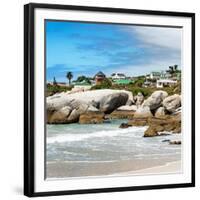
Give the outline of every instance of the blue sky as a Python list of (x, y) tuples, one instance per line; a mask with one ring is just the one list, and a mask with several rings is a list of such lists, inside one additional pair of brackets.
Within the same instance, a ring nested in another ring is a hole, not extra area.
[(167, 66), (176, 64), (181, 65), (181, 34), (182, 30), (179, 28), (170, 28), (126, 25), (85, 23), (75, 22), (53, 21), (46, 21), (46, 59), (47, 81), (52, 81), (55, 75), (57, 81), (66, 81), (65, 74), (69, 71), (73, 72), (74, 80), (79, 76), (82, 75), (93, 77), (98, 71), (103, 71), (108, 77), (114, 72), (124, 73), (128, 76), (134, 76), (146, 74), (152, 71), (165, 70), (169, 67)]

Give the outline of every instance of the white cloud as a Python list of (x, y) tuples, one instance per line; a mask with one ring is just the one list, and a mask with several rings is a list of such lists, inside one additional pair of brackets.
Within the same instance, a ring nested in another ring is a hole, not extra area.
[[(118, 66), (116, 70), (124, 73), (127, 75), (135, 76), (149, 73), (152, 71), (156, 71), (167, 70), (170, 65), (178, 64), (181, 69), (181, 45), (182, 39), (181, 35), (183, 30), (180, 28), (157, 27), (156, 27), (137, 26), (130, 28), (129, 27), (128, 31), (139, 42), (136, 46), (148, 51), (147, 55), (145, 55), (141, 58), (143, 61), (136, 64), (124, 66)], [(107, 73), (111, 73), (111, 72), (108, 68)], [(116, 69), (112, 69), (112, 73)]]
[(181, 38), (182, 30), (181, 28), (177, 28), (159, 27), (150, 27), (136, 26), (138, 27), (134, 27), (133, 30), (132, 29), (134, 36), (136, 33), (137, 38), (140, 40), (144, 43), (151, 45), (163, 47), (163, 48), (167, 48), (177, 50), (181, 50)]

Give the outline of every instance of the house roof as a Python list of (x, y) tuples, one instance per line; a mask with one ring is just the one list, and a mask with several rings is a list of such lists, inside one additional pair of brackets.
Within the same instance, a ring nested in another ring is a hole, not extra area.
[(105, 74), (103, 72), (99, 71), (95, 76), (104, 76), (105, 78)]

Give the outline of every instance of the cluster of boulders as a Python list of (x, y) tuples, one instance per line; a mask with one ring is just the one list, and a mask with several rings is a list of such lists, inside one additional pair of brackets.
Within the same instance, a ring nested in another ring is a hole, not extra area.
[(135, 115), (135, 117), (149, 117), (153, 116), (160, 117), (164, 116), (166, 114), (171, 114), (176, 111), (180, 106), (181, 108), (181, 99), (180, 95), (176, 94), (172, 95), (173, 96), (168, 96), (168, 93), (164, 91), (155, 91), (150, 97), (146, 99), (136, 112)]
[(145, 100), (141, 92), (134, 98), (131, 92), (124, 90), (119, 90), (103, 89), (101, 90), (95, 90), (73, 93), (62, 93), (56, 94), (47, 98), (47, 123), (52, 124), (64, 124), (78, 122), (82, 124), (95, 123), (103, 123), (107, 119), (119, 119), (125, 118), (129, 119), (128, 123), (121, 124), (120, 128), (127, 128), (131, 126), (149, 126), (144, 135), (146, 137), (161, 135), (169, 131), (177, 133), (181, 132), (181, 95), (175, 94), (169, 97), (167, 92), (161, 90), (153, 92), (152, 95)]
[(165, 132), (180, 133), (181, 131), (181, 96), (177, 94), (171, 95), (173, 96), (168, 96), (167, 92), (163, 91), (155, 91), (154, 93), (141, 104), (134, 114), (134, 118), (131, 120), (126, 124), (123, 123), (120, 127), (122, 128), (126, 128), (132, 126), (148, 126), (148, 127), (144, 134), (144, 137), (148, 137), (157, 136), (165, 134)]

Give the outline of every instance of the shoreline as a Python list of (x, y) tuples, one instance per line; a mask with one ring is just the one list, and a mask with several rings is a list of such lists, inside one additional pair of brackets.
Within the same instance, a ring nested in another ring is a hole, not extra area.
[(167, 162), (166, 164), (162, 165), (160, 165), (148, 168), (141, 169), (133, 171), (124, 172), (116, 174), (113, 174), (113, 176), (116, 175), (118, 176), (123, 175), (158, 175), (160, 173), (167, 173), (165, 174), (174, 173), (181, 173), (182, 170), (181, 169), (182, 167), (181, 160), (177, 161)]

